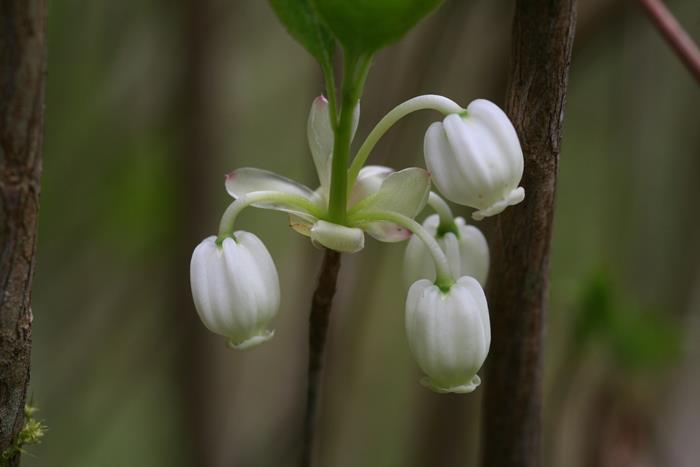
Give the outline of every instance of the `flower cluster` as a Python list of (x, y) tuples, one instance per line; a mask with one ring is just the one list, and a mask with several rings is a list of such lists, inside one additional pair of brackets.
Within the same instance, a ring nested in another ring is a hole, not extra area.
[[(226, 191), (235, 199), (222, 215), (218, 237), (208, 237), (195, 249), (191, 263), (191, 284), (195, 307), (208, 329), (227, 338), (233, 348), (248, 348), (273, 337), (269, 325), (280, 307), (280, 287), (275, 265), (263, 243), (252, 233), (233, 230), (238, 214), (249, 206), (286, 212), (291, 228), (310, 239), (314, 245), (346, 253), (362, 251), (366, 234), (382, 242), (408, 241), (404, 262), (404, 277), (410, 286), (406, 303), (406, 329), (409, 346), (420, 368), (428, 375), (422, 382), (437, 392), (471, 392), (481, 383), (477, 373), (486, 358), (490, 343), (489, 315), (484, 290), (489, 268), (489, 249), (482, 231), (454, 215), (446, 201), (430, 189), (432, 182), (447, 200), (475, 209), (471, 217), (476, 221), (499, 213), (524, 199), (524, 190), (519, 185), (523, 171), (523, 156), (515, 129), (503, 111), (488, 100), (475, 100), (465, 109), (442, 96), (419, 96), (398, 106), (386, 115), (368, 136), (347, 170), (346, 208), (341, 219), (331, 215), (335, 136), (329, 103), (323, 96), (314, 99), (308, 119), (308, 141), (320, 184), (315, 190), (267, 170), (241, 167), (226, 176)], [(441, 111), (446, 117), (428, 127), (423, 145), (427, 170), (414, 167), (398, 171), (382, 166), (364, 166), (370, 152), (381, 136), (400, 118), (421, 108)], [(426, 218), (422, 225), (413, 219), (428, 205), (437, 213)], [(359, 117), (359, 105), (354, 110), (350, 139), (354, 135)]]

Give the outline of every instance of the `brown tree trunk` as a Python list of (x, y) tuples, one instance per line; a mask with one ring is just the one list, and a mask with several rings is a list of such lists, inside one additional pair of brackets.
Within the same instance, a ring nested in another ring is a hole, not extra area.
[(490, 313), (492, 324), (492, 344), (486, 372), (483, 426), (482, 465), (490, 467), (541, 467), (541, 388), (542, 340), (556, 180), (560, 147), (563, 114), (575, 25), (575, 0), (517, 0), (513, 27), (511, 73), (505, 108), (518, 132), (525, 156), (525, 169), (522, 184), (526, 192), (525, 201), (520, 205), (510, 208), (498, 217), (492, 243), (493, 260), (489, 294)]
[(193, 248), (210, 233), (213, 225), (208, 206), (212, 205), (206, 187), (223, 183), (212, 168), (216, 151), (214, 93), (210, 78), (216, 71), (213, 51), (214, 39), (219, 26), (212, 0), (183, 0), (183, 31), (184, 41), (180, 96), (181, 100), (178, 107), (181, 142), (181, 152), (175, 162), (178, 173), (179, 192), (177, 221), (179, 226), (174, 262), (172, 282), (175, 292), (172, 305), (179, 315), (178, 328), (182, 341), (178, 364), (181, 403), (184, 409), (187, 465), (210, 467), (215, 465), (217, 454), (212, 438), (213, 434), (210, 402), (212, 365), (207, 356), (205, 345), (209, 335), (197, 316), (193, 303), (189, 281), (189, 264)]
[[(24, 408), (30, 372), (31, 328), (32, 315), (30, 307), (32, 282), (34, 271), (43, 135), (44, 89), (46, 58), (45, 44), (46, 18), (46, 0), (0, 0), (0, 249), (0, 454), (12, 446), (18, 433), (24, 425)], [(7, 463), (11, 466), (19, 465), (19, 454), (15, 454)]]

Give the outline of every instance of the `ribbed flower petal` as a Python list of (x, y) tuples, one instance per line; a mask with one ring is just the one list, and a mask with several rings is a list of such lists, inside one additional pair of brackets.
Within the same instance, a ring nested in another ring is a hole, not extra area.
[(234, 234), (235, 238), (226, 238), (220, 247), (216, 243), (216, 237), (208, 237), (196, 247), (191, 260), (190, 274), (192, 293), (196, 309), (202, 321), (208, 329), (227, 338), (231, 347), (246, 348), (258, 344), (272, 338), (273, 332), (266, 328), (279, 309), (280, 297), (278, 275), (273, 261), (264, 245), (256, 236), (247, 232), (239, 231)]
[(433, 175), (434, 182), (442, 194), (453, 202), (472, 207), (476, 209), (472, 217), (477, 220), (500, 213), (508, 206), (519, 203), (524, 197), (523, 187), (518, 187), (523, 173), (523, 153), (514, 127), (504, 112), (496, 105), (488, 101), (481, 99), (472, 102), (464, 115), (453, 114), (446, 116), (442, 123), (437, 122), (430, 126), (426, 134), (424, 146), (426, 165)]
[(462, 173), (461, 168), (458, 164), (451, 164), (450, 161), (457, 159), (447, 139), (443, 124), (442, 122), (435, 122), (427, 129), (424, 144), (424, 150), (426, 166), (432, 175), (432, 180), (442, 194), (454, 202), (464, 204), (470, 200), (461, 198), (461, 192), (456, 189), (468, 181), (469, 173)]
[(524, 166), (524, 160), (518, 136), (512, 124), (505, 113), (497, 106), (493, 103), (484, 99), (477, 99), (470, 103), (467, 109), (468, 114), (473, 116), (492, 132), (494, 144), (497, 144), (500, 152), (507, 160), (506, 168), (510, 171), (510, 177), (518, 180), (522, 177)]
[(447, 232), (442, 238), (441, 247), (448, 259), (451, 273), (455, 277), (461, 277), (461, 263), (459, 260), (461, 256), (459, 240), (455, 234), (451, 232)]
[(427, 375), (421, 383), (437, 392), (444, 393), (450, 392), (459, 393), (473, 392), (480, 383), (480, 379), (476, 373), (481, 367), (487, 355), (490, 344), (490, 325), (488, 321), (488, 312), (484, 292), (476, 280), (470, 277), (461, 277), (446, 293), (427, 280), (420, 280), (414, 283), (409, 290), (406, 305), (406, 330), (410, 348), (418, 364)]
[(459, 245), (461, 269), (459, 276), (469, 276), (473, 277), (480, 283), (482, 287), (485, 287), (489, 272), (490, 258), (488, 243), (483, 233), (477, 227), (470, 225), (465, 225), (464, 218), (458, 217), (456, 220), (460, 234)]
[(504, 211), (508, 206), (515, 205), (523, 201), (525, 196), (524, 188), (518, 187), (511, 191), (501, 200), (495, 202), (487, 207), (488, 208), (478, 210), (472, 213), (472, 218), (477, 221), (482, 220), (487, 217), (490, 217), (498, 214)]
[[(438, 214), (434, 214), (425, 219), (423, 226), (438, 242), (448, 259), (451, 270), (456, 277), (467, 276), (474, 277), (484, 287), (488, 276), (490, 258), (487, 240), (481, 231), (475, 226), (467, 225), (462, 217), (454, 218), (459, 234), (459, 238), (450, 233), (438, 238), (437, 233), (440, 220)], [(408, 242), (404, 256), (403, 272), (405, 283), (409, 286), (419, 279), (427, 279), (434, 281), (436, 277), (434, 262), (426, 246), (418, 237), (412, 236)]]
[(492, 155), (483, 151), (486, 144), (482, 141), (482, 132), (472, 124), (473, 117), (463, 118), (455, 113), (447, 116), (443, 121), (443, 125), (446, 137), (458, 164), (464, 164), (461, 171), (470, 181), (475, 192), (471, 193), (472, 197), (483, 198), (485, 194), (477, 190), (492, 183), (492, 174), (489, 170), (489, 162), (487, 157)]

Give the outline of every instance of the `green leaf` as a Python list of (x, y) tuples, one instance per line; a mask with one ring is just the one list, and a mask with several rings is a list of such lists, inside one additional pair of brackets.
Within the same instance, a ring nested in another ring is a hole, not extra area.
[(398, 40), (407, 32), (440, 4), (443, 0), (310, 0), (316, 10), (345, 49), (354, 55), (370, 54)]
[(311, 5), (309, 0), (269, 0), (272, 7), (280, 20), (294, 38), (324, 67), (331, 67), (335, 46), (334, 38), (328, 28), (322, 24)]

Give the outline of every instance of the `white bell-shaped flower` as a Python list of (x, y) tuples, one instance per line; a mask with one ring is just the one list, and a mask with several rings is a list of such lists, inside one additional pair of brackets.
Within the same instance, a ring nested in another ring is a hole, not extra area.
[(424, 143), (425, 162), (435, 184), (443, 195), (453, 202), (478, 209), (472, 215), (476, 221), (502, 212), (506, 207), (521, 202), (524, 198), (524, 189), (518, 186), (522, 178), (524, 162), (523, 154), (516, 131), (505, 113), (497, 106), (489, 101), (481, 99), (472, 102), (464, 115), (450, 114), (441, 122), (435, 122), (427, 130)]
[[(489, 250), (487, 240), (481, 231), (475, 226), (467, 225), (461, 216), (454, 219), (458, 233), (448, 232), (438, 235), (440, 220), (439, 215), (435, 214), (428, 217), (423, 223), (423, 227), (435, 238), (450, 262), (450, 268), (455, 277), (470, 276), (475, 278), (484, 288), (488, 276), (489, 268)], [(435, 280), (436, 274), (434, 261), (427, 247), (417, 236), (412, 236), (408, 243), (404, 257), (404, 278), (408, 286), (420, 279)]]
[(267, 327), (277, 313), (280, 302), (280, 287), (276, 267), (267, 249), (258, 237), (251, 233), (243, 231), (236, 231), (233, 238), (226, 238), (219, 247), (216, 243), (216, 237), (212, 236), (205, 239), (195, 249), (191, 260), (190, 271), (191, 288), (196, 309), (204, 325), (210, 330), (227, 338), (230, 346), (240, 349), (248, 348), (271, 339), (274, 333)]
[(474, 391), (481, 381), (477, 373), (484, 362), (488, 352), (491, 338), (489, 316), (486, 299), (482, 288), (474, 278), (465, 276), (461, 278), (445, 292), (428, 280), (423, 279), (414, 283), (409, 290), (406, 306), (406, 330), (410, 348), (419, 366), (428, 375), (420, 382), (438, 393), (466, 393)]

